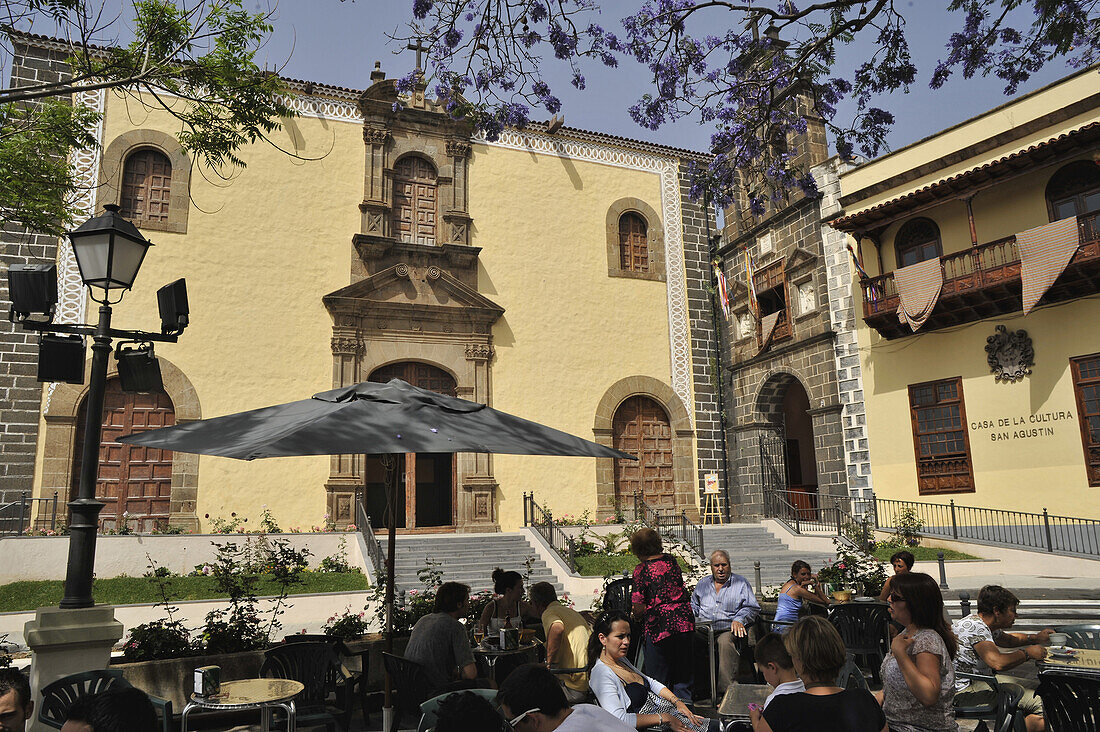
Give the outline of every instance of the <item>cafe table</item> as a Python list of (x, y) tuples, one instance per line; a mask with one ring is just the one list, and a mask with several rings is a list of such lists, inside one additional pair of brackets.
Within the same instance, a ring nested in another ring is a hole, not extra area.
[(724, 695), (718, 709), (719, 717), (725, 720), (749, 720), (748, 704), (753, 703), (762, 706), (773, 689), (769, 684), (744, 684), (734, 683), (729, 686)]
[(489, 645), (484, 642), (473, 648), (474, 655), (484, 659), (489, 669), (489, 678), (496, 682), (495, 673), (496, 664), (502, 657), (528, 653), (532, 651), (536, 648), (536, 643), (532, 642), (524, 643), (519, 644), (516, 648), (510, 649), (502, 649), (498, 646)]
[(1038, 663), (1040, 670), (1067, 670), (1100, 676), (1100, 650), (1090, 649), (1075, 649), (1073, 657), (1049, 654)]
[(293, 732), (296, 728), (296, 713), (294, 697), (304, 690), (304, 684), (294, 680), (262, 678), (222, 682), (218, 694), (204, 697), (192, 694), (189, 701), (182, 711), (180, 727), (181, 732), (187, 732), (188, 716), (195, 711), (231, 711), (249, 709), (260, 709), (262, 718), (262, 729), (266, 731), (271, 730), (272, 709), (278, 707), (286, 711), (288, 717), (287, 732)]

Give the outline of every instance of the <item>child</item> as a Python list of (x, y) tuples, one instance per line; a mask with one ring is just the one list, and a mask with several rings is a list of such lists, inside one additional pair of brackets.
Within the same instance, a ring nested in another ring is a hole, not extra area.
[(797, 675), (794, 669), (793, 662), (785, 647), (782, 636), (776, 633), (768, 633), (759, 640), (755, 647), (755, 662), (768, 684), (774, 688), (763, 704), (765, 709), (777, 695), (796, 693), (805, 691), (804, 683)]

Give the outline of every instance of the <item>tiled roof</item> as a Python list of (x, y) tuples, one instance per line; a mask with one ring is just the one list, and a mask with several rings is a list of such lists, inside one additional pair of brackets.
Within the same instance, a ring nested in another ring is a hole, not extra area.
[(1028, 166), (1037, 159), (1050, 156), (1100, 139), (1100, 120), (1054, 137), (935, 182), (901, 196), (893, 198), (861, 211), (838, 218), (830, 222), (831, 227), (844, 231), (852, 232), (941, 199), (945, 193), (957, 193), (978, 184), (990, 181)]

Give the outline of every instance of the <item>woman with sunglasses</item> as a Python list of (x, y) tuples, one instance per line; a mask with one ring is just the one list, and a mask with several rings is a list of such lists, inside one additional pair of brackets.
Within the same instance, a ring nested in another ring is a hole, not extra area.
[(631, 625), (627, 614), (617, 611), (603, 614), (597, 621), (589, 640), (588, 654), (590, 671), (590, 688), (603, 708), (632, 728), (670, 730), (674, 732), (717, 732), (721, 729), (718, 721), (697, 716), (690, 711), (685, 703), (659, 682), (643, 674), (627, 660), (626, 655), (631, 643)]
[(952, 708), (955, 691), (954, 657), (957, 651), (957, 641), (945, 618), (943, 598), (936, 581), (926, 573), (905, 572), (894, 576), (888, 600), (891, 617), (905, 629), (892, 640), (891, 652), (884, 660), (881, 667), (882, 682), (881, 701), (891, 732), (955, 732), (959, 729)]

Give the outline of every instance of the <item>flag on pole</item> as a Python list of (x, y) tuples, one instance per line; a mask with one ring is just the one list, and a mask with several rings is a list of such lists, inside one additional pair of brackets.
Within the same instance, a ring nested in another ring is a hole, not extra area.
[(746, 245), (745, 250), (746, 281), (749, 293), (749, 306), (755, 317), (759, 320), (759, 309), (756, 290), (754, 282), (753, 273), (755, 269), (755, 264), (748, 248)]
[(730, 319), (730, 308), (727, 281), (720, 265), (713, 264), (716, 274), (718, 289), (718, 297), (724, 316), (727, 321)]

